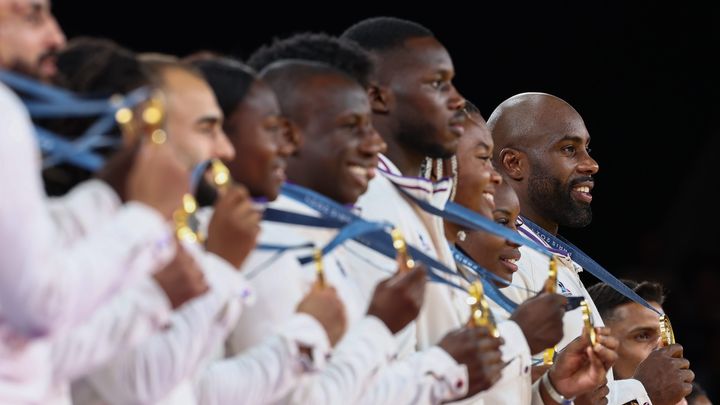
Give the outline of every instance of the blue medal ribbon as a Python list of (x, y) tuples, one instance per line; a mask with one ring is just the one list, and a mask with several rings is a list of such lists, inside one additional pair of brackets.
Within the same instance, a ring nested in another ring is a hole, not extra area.
[(482, 282), (485, 294), (496, 303), (509, 313), (513, 313), (518, 306), (518, 304), (514, 302), (504, 295), (495, 284), (493, 281), (497, 280), (504, 284), (509, 284), (505, 280), (495, 275), (483, 268), (473, 260), (466, 255), (459, 249), (453, 246), (449, 246), (456, 262), (466, 267), (478, 277)]
[(581, 250), (560, 236), (556, 236), (551, 234), (541, 227), (523, 216), (522, 221), (541, 239), (555, 249), (565, 252), (574, 261), (594, 276), (614, 289), (619, 293), (637, 303), (651, 310), (659, 315), (664, 315), (653, 307), (644, 299), (596, 262)]
[(428, 202), (415, 197), (396, 184), (396, 187), (405, 195), (426, 212), (439, 217), (456, 224), (474, 230), (481, 230), (502, 237), (511, 242), (529, 247), (547, 256), (551, 256), (545, 247), (533, 241), (526, 239), (519, 234), (465, 207), (453, 202), (448, 201), (444, 210), (436, 207)]
[[(326, 197), (306, 188), (296, 185), (285, 183), (282, 188), (282, 194), (315, 210), (326, 220), (331, 220), (326, 223), (334, 228), (337, 222), (345, 223), (347, 227), (358, 222), (357, 229), (369, 230), (366, 232), (359, 232), (351, 237), (346, 238), (343, 242), (351, 239), (391, 259), (395, 258), (397, 254), (392, 243), (392, 238), (387, 229), (392, 225), (373, 223), (366, 220), (353, 213), (346, 207)], [(427, 255), (412, 245), (408, 244), (408, 251), (412, 257), (426, 265), (428, 269), (428, 276), (431, 281), (442, 283), (461, 290), (467, 291), (449, 278), (459, 276), (459, 274), (438, 261)], [(359, 225), (360, 223), (371, 224), (371, 225)]]
[[(486, 295), (509, 313), (512, 313), (519, 305), (513, 301), (500, 291), (493, 281), (497, 281), (502, 284), (516, 288), (523, 288), (510, 283), (498, 276), (485, 269), (478, 264), (458, 247), (451, 246), (451, 251), (456, 262), (464, 266), (479, 276), (483, 283)], [(570, 311), (579, 307), (584, 298), (581, 296), (566, 296), (567, 302), (564, 310)], [(532, 292), (536, 294), (539, 292)]]
[(110, 139), (104, 135), (115, 125), (115, 112), (121, 108), (132, 107), (148, 98), (150, 90), (146, 88), (135, 89), (119, 101), (107, 100), (92, 100), (84, 99), (66, 90), (57, 88), (11, 72), (0, 70), (0, 80), (18, 93), (33, 119), (101, 116), (81, 136), (73, 141), (44, 129), (36, 125), (35, 128), (41, 150), (44, 154), (43, 167), (47, 168), (65, 162), (90, 171), (97, 171), (104, 163), (104, 159), (93, 151), (98, 148), (119, 145), (121, 141)]

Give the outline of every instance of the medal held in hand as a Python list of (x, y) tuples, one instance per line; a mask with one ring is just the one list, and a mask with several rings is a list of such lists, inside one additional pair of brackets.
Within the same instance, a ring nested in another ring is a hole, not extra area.
[(224, 191), (230, 185), (231, 179), (230, 172), (228, 168), (221, 160), (217, 159), (212, 159), (210, 164), (211, 166), (211, 176), (213, 185), (220, 191)]
[[(551, 256), (550, 260), (548, 274), (548, 278), (546, 281), (544, 288), (545, 292), (552, 294), (556, 292), (557, 280), (557, 260), (555, 256)], [(555, 350), (554, 348), (549, 348), (544, 351), (543, 356), (543, 364), (548, 365), (552, 365), (554, 360)]]
[(191, 243), (200, 243), (204, 242), (204, 236), (199, 232), (195, 230), (191, 222), (195, 219), (194, 215), (197, 209), (197, 203), (194, 197), (190, 194), (186, 194), (183, 196), (182, 207), (174, 212), (173, 217), (176, 235), (178, 240)]
[[(400, 258), (405, 265), (406, 269), (413, 269), (415, 266), (415, 262), (409, 255), (407, 251), (407, 244), (400, 230), (396, 228), (392, 228), (391, 235), (393, 242), (393, 246), (397, 252)], [(403, 269), (401, 267), (401, 272)]]
[(597, 334), (593, 323), (590, 309), (586, 301), (584, 300), (579, 304), (582, 312), (582, 316), (584, 324), (584, 328), (587, 332), (590, 339), (591, 346), (595, 346), (597, 342)]
[(675, 338), (674, 332), (671, 324), (667, 315), (661, 315), (659, 319), (661, 339), (664, 347), (676, 343)]
[(475, 281), (470, 286), (468, 290), (469, 295), (468, 302), (471, 308), (471, 316), (470, 321), (472, 325), (476, 327), (481, 326), (487, 327), (494, 337), (499, 337), (499, 332), (496, 326), (488, 304), (484, 294), (482, 283), (479, 281)]
[(317, 277), (316, 282), (320, 287), (324, 288), (326, 284), (324, 274), (323, 254), (321, 249), (315, 249), (313, 255), (314, 262), (316, 267), (316, 273)]

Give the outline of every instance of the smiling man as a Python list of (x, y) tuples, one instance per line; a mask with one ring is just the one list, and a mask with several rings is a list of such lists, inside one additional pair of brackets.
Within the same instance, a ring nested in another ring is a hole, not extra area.
[[(574, 228), (586, 227), (592, 220), (591, 202), (594, 177), (600, 166), (590, 155), (590, 135), (581, 116), (570, 104), (555, 96), (543, 93), (521, 93), (510, 98), (498, 106), (487, 121), (495, 142), (494, 164), (517, 193), (520, 203), (522, 216), (539, 226), (532, 230), (527, 221), (518, 230), (526, 236), (542, 244), (555, 253), (558, 261), (557, 292), (569, 296), (583, 296), (591, 309), (595, 326), (604, 326), (603, 321), (590, 295), (585, 288), (578, 274), (584, 269), (563, 252), (552, 248), (546, 241), (556, 235), (560, 226)], [(657, 350), (648, 357), (632, 378), (614, 380), (612, 373), (608, 373), (609, 403), (623, 404), (630, 401), (674, 404), (690, 392), (692, 372), (688, 370), (689, 364), (682, 356), (682, 346), (674, 344)], [(528, 291), (541, 291), (548, 276), (548, 258), (522, 246), (522, 256), (518, 264), (519, 270), (514, 277), (514, 282), (527, 289), (508, 289), (507, 293), (515, 302), (521, 302), (534, 295)], [(582, 334), (583, 324), (581, 311), (568, 311), (564, 318), (564, 337), (556, 347), (560, 349)]]

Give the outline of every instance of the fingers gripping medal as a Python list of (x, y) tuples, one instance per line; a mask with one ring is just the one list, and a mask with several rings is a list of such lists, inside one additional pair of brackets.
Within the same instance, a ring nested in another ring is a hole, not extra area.
[[(556, 292), (557, 280), (557, 260), (554, 255), (550, 259), (548, 274), (548, 278), (546, 281), (544, 291), (551, 294)], [(544, 351), (543, 356), (543, 363), (546, 365), (552, 365), (554, 360), (555, 350), (554, 348), (549, 348)]]
[(468, 300), (471, 310), (470, 324), (475, 327), (482, 326), (487, 327), (495, 338), (499, 337), (499, 332), (496, 326), (486, 299), (484, 295), (482, 284), (480, 281), (475, 281), (470, 286), (468, 290), (469, 295)]
[(676, 343), (674, 332), (671, 324), (667, 315), (662, 314), (659, 319), (660, 329), (661, 338), (663, 346), (671, 345)]
[(400, 259), (405, 265), (404, 269), (401, 265), (400, 271), (412, 269), (415, 267), (415, 263), (407, 251), (407, 244), (400, 230), (396, 228), (392, 228), (391, 235), (393, 242), (393, 247), (395, 248)]
[(595, 346), (597, 342), (597, 334), (593, 323), (590, 309), (586, 301), (584, 299), (580, 304), (584, 326), (585, 331), (587, 331), (590, 340), (591, 346)]

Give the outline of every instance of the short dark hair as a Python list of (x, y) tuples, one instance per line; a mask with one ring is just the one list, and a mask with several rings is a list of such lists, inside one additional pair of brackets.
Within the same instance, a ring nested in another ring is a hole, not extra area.
[[(603, 319), (609, 319), (613, 317), (614, 310), (618, 307), (633, 301), (618, 292), (608, 284), (604, 283), (599, 283), (588, 288), (588, 292)], [(664, 303), (665, 298), (662, 285), (656, 282), (644, 281), (639, 283), (631, 280), (620, 280), (641, 297), (647, 301), (655, 302), (661, 305)]]
[(279, 60), (305, 60), (324, 63), (346, 73), (357, 80), (363, 87), (367, 87), (370, 81), (370, 77), (373, 67), (373, 63), (368, 53), (355, 43), (322, 33), (305, 32), (281, 39), (276, 39), (269, 45), (264, 45), (258, 49), (249, 57), (247, 64), (258, 71)]
[(346, 73), (324, 63), (304, 60), (282, 60), (268, 66), (260, 73), (262, 78), (273, 90), (278, 99), (281, 108), (282, 114), (298, 125), (304, 125), (307, 118), (302, 107), (310, 104), (305, 96), (305, 86), (312, 85), (314, 79), (324, 76), (337, 76), (345, 78), (351, 83), (355, 80)]
[(65, 49), (59, 53), (57, 62), (58, 70), (56, 77), (57, 84), (79, 94), (91, 96), (108, 96), (118, 93), (123, 94), (142, 86), (148, 84), (148, 78), (137, 58), (135, 53), (113, 41), (105, 38), (79, 37), (70, 41)]
[(361, 46), (363, 49), (374, 52), (380, 52), (397, 48), (403, 46), (408, 39), (422, 37), (434, 37), (432, 31), (420, 24), (412, 21), (391, 17), (383, 16), (366, 19), (359, 22), (348, 28), (341, 36), (341, 38), (353, 41)]
[(225, 117), (229, 117), (243, 100), (247, 94), (253, 82), (258, 79), (257, 73), (248, 66), (234, 59), (226, 57), (208, 57), (206, 58), (196, 59), (189, 63), (202, 73), (205, 79), (212, 89), (220, 107)]

